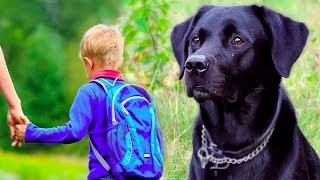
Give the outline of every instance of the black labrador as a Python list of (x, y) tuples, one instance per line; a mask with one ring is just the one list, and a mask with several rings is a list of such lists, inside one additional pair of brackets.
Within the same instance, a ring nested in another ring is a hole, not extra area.
[(184, 76), (187, 94), (199, 102), (200, 112), (195, 121), (193, 133), (193, 150), (189, 173), (189, 179), (251, 179), (255, 180), (260, 179), (320, 179), (320, 161), (318, 156), (298, 127), (294, 108), (281, 83), (281, 77), (288, 77), (292, 66), (302, 52), (308, 36), (308, 30), (306, 26), (268, 8), (253, 5), (251, 6), (203, 6), (196, 14), (180, 24), (175, 26), (171, 35), (172, 49), (181, 69), (180, 79)]

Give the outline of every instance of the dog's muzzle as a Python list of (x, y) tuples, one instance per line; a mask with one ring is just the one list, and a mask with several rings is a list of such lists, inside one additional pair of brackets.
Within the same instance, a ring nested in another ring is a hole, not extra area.
[(201, 55), (192, 55), (186, 60), (185, 65), (185, 69), (187, 73), (194, 73), (198, 74), (202, 73), (207, 70), (209, 66), (209, 62), (206, 57), (207, 56)]

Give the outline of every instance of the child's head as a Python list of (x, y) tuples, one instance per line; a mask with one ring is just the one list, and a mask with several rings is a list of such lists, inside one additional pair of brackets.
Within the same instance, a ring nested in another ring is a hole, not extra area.
[(87, 30), (83, 37), (81, 41), (80, 48), (80, 58), (83, 59), (86, 66), (87, 74), (90, 75), (94, 71), (105, 68), (112, 69), (119, 69), (122, 64), (123, 58), (123, 49), (124, 43), (123, 38), (121, 34), (117, 28), (113, 26), (108, 26), (103, 24), (99, 24), (94, 26)]

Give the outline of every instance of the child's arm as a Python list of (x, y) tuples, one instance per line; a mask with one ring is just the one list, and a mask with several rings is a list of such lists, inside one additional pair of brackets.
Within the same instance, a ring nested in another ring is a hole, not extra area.
[(62, 126), (51, 128), (40, 128), (31, 123), (27, 127), (25, 133), (25, 142), (46, 143), (67, 143), (65, 144), (76, 142), (81, 140), (87, 133), (88, 128), (92, 118), (92, 113), (94, 104), (93, 97), (93, 93), (88, 89), (80, 88), (76, 97), (70, 110), (69, 117), (69, 122)]

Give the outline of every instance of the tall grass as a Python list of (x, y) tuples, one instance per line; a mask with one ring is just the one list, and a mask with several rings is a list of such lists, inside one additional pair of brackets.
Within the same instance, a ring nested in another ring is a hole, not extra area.
[(164, 172), (166, 173), (163, 175), (169, 179), (179, 179), (186, 176), (186, 169), (188, 165), (192, 146), (191, 145), (192, 119), (195, 117), (197, 108), (195, 102), (191, 99), (186, 98), (186, 96), (181, 90), (182, 86), (179, 84), (174, 91), (166, 90), (165, 89), (157, 91), (154, 96), (157, 104), (158, 113), (160, 120), (161, 126), (163, 130), (165, 147), (165, 168)]

